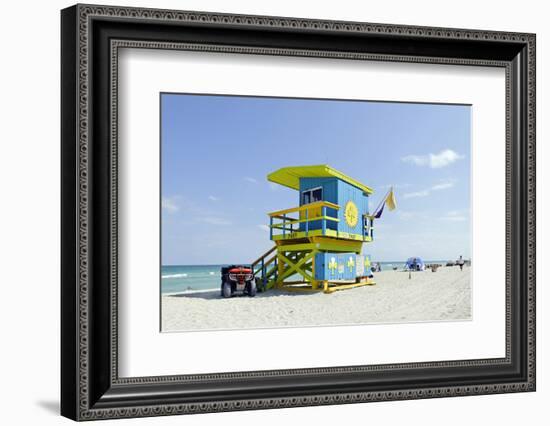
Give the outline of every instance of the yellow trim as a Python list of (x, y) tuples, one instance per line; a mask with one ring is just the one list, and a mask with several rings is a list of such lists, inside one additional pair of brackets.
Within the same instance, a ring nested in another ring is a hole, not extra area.
[(314, 237), (310, 239), (311, 243), (293, 244), (292, 241), (277, 241), (276, 243), (278, 248), (287, 252), (313, 250), (343, 252), (350, 252), (352, 251), (360, 254), (363, 242), (351, 240), (341, 240), (324, 237)]
[(317, 248), (317, 245), (312, 243), (297, 244), (293, 244), (285, 241), (278, 241), (277, 243), (277, 247), (283, 249), (288, 252), (293, 251), (297, 251), (312, 250)]
[(317, 252), (313, 251), (307, 254), (296, 263), (294, 263), (279, 251), (278, 256), (279, 262), (284, 263), (288, 268), (283, 272), (282, 276), (278, 277), (278, 281), (284, 281), (284, 279), (296, 273), (303, 276), (306, 280), (310, 282), (313, 280), (313, 276), (307, 274), (304, 268), (299, 269), (303, 265), (314, 256), (314, 254)]
[(274, 225), (270, 226), (275, 229), (283, 229), (285, 226), (294, 224), (299, 223), (309, 222), (317, 220), (321, 220), (325, 219), (330, 221), (339, 222), (340, 220), (336, 218), (327, 216), (320, 216), (320, 217), (298, 220), (300, 219), (291, 219), (287, 220), (283, 223), (272, 224)]
[(309, 165), (305, 166), (285, 167), (271, 173), (266, 177), (270, 181), (288, 187), (292, 189), (299, 190), (299, 182), (300, 178), (315, 177), (335, 177), (360, 189), (364, 192), (369, 195), (374, 192), (371, 188), (337, 170), (327, 165)]
[(305, 282), (301, 283), (282, 283), (279, 288), (286, 291), (309, 292), (321, 291), (328, 295), (337, 291), (355, 288), (370, 285), (374, 285), (377, 283), (370, 279), (352, 283), (345, 283), (329, 281), (314, 281), (310, 283)]
[[(296, 207), (290, 208), (269, 213), (267, 214), (271, 217), (275, 216), (279, 216), (291, 213), (300, 211), (313, 209), (325, 206), (326, 207), (338, 210), (340, 207), (339, 205), (326, 201), (317, 201), (317, 202), (306, 204)], [(319, 218), (315, 218), (316, 221)], [(314, 219), (309, 219), (312, 220)]]
[[(322, 291), (326, 293), (331, 293), (335, 291), (340, 290), (374, 284), (374, 281), (365, 277), (352, 281), (317, 281), (314, 274), (315, 268), (315, 255), (321, 251), (345, 252), (354, 251), (359, 255), (362, 242), (340, 240), (324, 237), (316, 237), (310, 239), (311, 243), (297, 244), (277, 243), (277, 256), (278, 274), (275, 282), (268, 286), (288, 291), (300, 291), (307, 292)], [(296, 274), (300, 276), (299, 280), (288, 280)]]
[(294, 239), (298, 239), (318, 236), (325, 236), (330, 237), (357, 241), (368, 242), (372, 241), (372, 239), (369, 235), (364, 238), (361, 234), (354, 234), (343, 232), (339, 232), (335, 230), (330, 229), (326, 229), (324, 235), (322, 229), (308, 231), (307, 237), (305, 231), (291, 232), (284, 234), (273, 235), (272, 240), (276, 241)]
[[(373, 281), (368, 280), (366, 281), (362, 281), (354, 283), (344, 284), (338, 283), (334, 283), (329, 281), (325, 281), (326, 285), (325, 284), (323, 292), (329, 294), (336, 291), (354, 288), (369, 285), (373, 285), (376, 283)], [(331, 286), (330, 284), (335, 284)]]

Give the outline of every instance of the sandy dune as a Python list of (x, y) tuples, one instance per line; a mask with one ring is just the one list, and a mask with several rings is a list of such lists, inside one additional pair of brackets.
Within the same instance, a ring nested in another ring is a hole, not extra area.
[(190, 292), (162, 296), (162, 331), (169, 331), (258, 328), (401, 322), (456, 320), (471, 320), (471, 269), (466, 266), (462, 272), (458, 267), (443, 267), (434, 273), (430, 271), (413, 273), (410, 280), (408, 272), (396, 271), (386, 271), (375, 274), (376, 285), (340, 291), (331, 294), (315, 293), (296, 293), (274, 290), (259, 294), (254, 298), (245, 297), (221, 298), (218, 290), (214, 291)]

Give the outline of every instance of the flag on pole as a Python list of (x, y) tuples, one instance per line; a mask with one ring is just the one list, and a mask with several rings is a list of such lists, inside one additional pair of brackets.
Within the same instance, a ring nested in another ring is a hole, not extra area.
[(381, 203), (377, 210), (373, 213), (373, 218), (380, 218), (384, 209), (385, 203)]
[(390, 211), (394, 210), (396, 207), (396, 201), (395, 196), (393, 191), (393, 187), (392, 187), (389, 192), (386, 198), (385, 203)]
[(396, 207), (396, 201), (395, 196), (393, 190), (393, 188), (390, 188), (390, 190), (385, 197), (373, 214), (374, 219), (375, 218), (380, 218), (384, 209), (386, 205), (390, 211), (394, 210)]

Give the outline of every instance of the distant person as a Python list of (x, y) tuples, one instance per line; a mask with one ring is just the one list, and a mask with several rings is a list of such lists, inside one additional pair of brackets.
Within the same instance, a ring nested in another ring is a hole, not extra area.
[(460, 256), (457, 262), (457, 264), (459, 265), (461, 272), (463, 269), (463, 265), (464, 267), (465, 262), (462, 256)]

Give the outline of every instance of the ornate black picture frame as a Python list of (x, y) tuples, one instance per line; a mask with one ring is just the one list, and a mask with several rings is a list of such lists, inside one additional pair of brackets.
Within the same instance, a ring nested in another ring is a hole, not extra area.
[[(285, 18), (83, 5), (77, 5), (61, 11), (62, 43), (62, 152), (62, 268), (61, 301), (62, 339), (61, 414), (75, 420), (83, 420), (240, 410), (529, 391), (535, 391), (535, 34), (531, 34)], [(323, 368), (173, 376), (122, 378), (118, 377), (117, 329), (117, 52), (120, 47), (191, 50), (332, 58), (503, 67), (506, 71), (506, 258), (506, 354), (504, 358), (421, 363), (351, 366), (329, 366)]]

